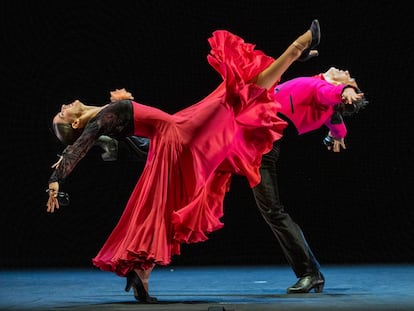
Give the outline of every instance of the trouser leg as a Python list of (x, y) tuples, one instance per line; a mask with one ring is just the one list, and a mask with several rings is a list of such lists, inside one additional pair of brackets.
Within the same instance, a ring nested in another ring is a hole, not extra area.
[(276, 163), (279, 156), (280, 148), (280, 141), (275, 141), (272, 151), (263, 156), (260, 170), (261, 176), (261, 180), (260, 184), (253, 188), (253, 193), (258, 207), (263, 217), (270, 227), (279, 242), (283, 252), (287, 260), (297, 277), (301, 277), (319, 271), (320, 266), (309, 246), (300, 227), (296, 224), (285, 210), (280, 200), (277, 178)]

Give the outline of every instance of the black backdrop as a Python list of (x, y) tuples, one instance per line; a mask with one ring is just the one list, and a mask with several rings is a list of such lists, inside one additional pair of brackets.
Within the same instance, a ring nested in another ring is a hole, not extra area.
[[(322, 31), (319, 57), (308, 62), (293, 64), (282, 80), (322, 72), (332, 66), (349, 69), (369, 98), (370, 106), (354, 118), (346, 120), (348, 128), (347, 150), (339, 154), (327, 153), (321, 143), (325, 128), (299, 137), (293, 130), (286, 131), (280, 162), (280, 183), (282, 198), (292, 216), (301, 225), (320, 263), (373, 263), (410, 262), (414, 260), (413, 234), (412, 179), (413, 137), (410, 123), (414, 117), (412, 100), (413, 38), (409, 9), (396, 1), (246, 1), (241, 0), (203, 1), (33, 1), (5, 0), (0, 3), (2, 113), (1, 170), (2, 193), (1, 214), (0, 263), (3, 268), (24, 267), (91, 266), (91, 260), (115, 225), (142, 167), (122, 145), (120, 162), (101, 162), (98, 150), (93, 150), (79, 165), (63, 186), (71, 195), (71, 205), (50, 216), (45, 210), (47, 181), (57, 154), (63, 149), (49, 130), (51, 117), (61, 104), (77, 98), (89, 104), (100, 104), (107, 101), (110, 90), (122, 87), (129, 89), (138, 101), (173, 112), (200, 100), (218, 85), (220, 78), (205, 60), (209, 49), (207, 39), (215, 29), (227, 29), (256, 44), (258, 48), (275, 57), (309, 26), (312, 19), (319, 18)], [(236, 175), (225, 201), (224, 228), (212, 234), (208, 242), (183, 246), (182, 255), (174, 258), (173, 265), (236, 264), (286, 264), (274, 236), (259, 214), (245, 179)]]

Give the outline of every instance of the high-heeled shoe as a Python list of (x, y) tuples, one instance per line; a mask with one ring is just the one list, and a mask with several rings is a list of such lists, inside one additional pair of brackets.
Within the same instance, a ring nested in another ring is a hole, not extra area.
[[(318, 53), (312, 52), (311, 54), (311, 50), (314, 50), (316, 46), (318, 46), (320, 42), (321, 34), (319, 22), (316, 18), (315, 20), (312, 21), (309, 31), (310, 30), (311, 31), (312, 39), (310, 44), (308, 48), (304, 49), (301, 55), (297, 60), (303, 62), (304, 62), (318, 55)], [(296, 45), (303, 46), (300, 43), (295, 41)]]
[(129, 292), (131, 288), (132, 287), (134, 291), (134, 296), (136, 300), (141, 302), (144, 303), (157, 303), (158, 301), (156, 297), (153, 297), (149, 295), (144, 286), (141, 280), (135, 271), (131, 271), (127, 274), (126, 279), (126, 284), (125, 291)]

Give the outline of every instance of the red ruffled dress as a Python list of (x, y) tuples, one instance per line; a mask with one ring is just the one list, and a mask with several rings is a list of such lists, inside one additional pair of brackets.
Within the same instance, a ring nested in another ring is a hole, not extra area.
[(220, 219), (223, 215), (223, 201), (225, 193), (229, 190), (231, 174), (245, 175), (252, 187), (259, 183), (260, 179), (259, 169), (262, 155), (271, 150), (273, 141), (280, 139), (287, 123), (276, 116), (277, 106), (273, 99), (271, 92), (247, 82), (272, 63), (273, 59), (230, 32), (221, 30), (214, 32), (209, 41), (211, 50), (208, 61), (213, 68), (221, 74), (223, 81), (212, 93), (197, 103), (172, 115), (150, 107), (133, 102), (135, 135), (149, 137), (151, 141), (147, 162), (118, 223), (93, 261), (94, 265), (103, 270), (112, 271), (121, 276), (125, 276), (133, 268), (146, 269), (154, 265), (167, 265), (171, 263), (172, 256), (180, 254), (180, 244), (201, 242), (208, 239), (207, 234), (224, 227)]

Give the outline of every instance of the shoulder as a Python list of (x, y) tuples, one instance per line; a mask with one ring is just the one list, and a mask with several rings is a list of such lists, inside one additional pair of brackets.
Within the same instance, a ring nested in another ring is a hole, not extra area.
[(327, 84), (327, 82), (323, 80), (321, 80), (317, 78), (311, 77), (306, 77), (308, 76), (304, 77), (299, 77), (288, 80), (279, 84), (278, 87), (281, 88), (283, 87), (288, 88), (312, 88), (322, 84)]
[(132, 101), (128, 99), (124, 99), (126, 100), (119, 100), (110, 102), (102, 111), (102, 112), (106, 113), (110, 112), (123, 111), (126, 109), (131, 109), (132, 105)]
[(122, 99), (124, 100), (120, 100), (112, 101), (108, 106), (108, 107), (110, 106), (114, 106), (131, 105), (132, 103), (133, 102), (129, 99)]

